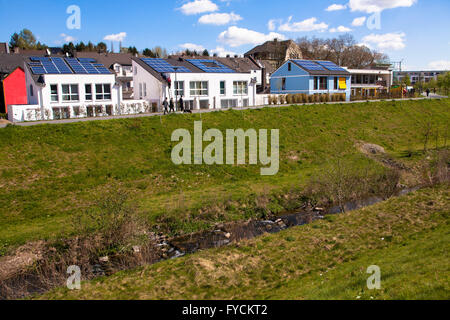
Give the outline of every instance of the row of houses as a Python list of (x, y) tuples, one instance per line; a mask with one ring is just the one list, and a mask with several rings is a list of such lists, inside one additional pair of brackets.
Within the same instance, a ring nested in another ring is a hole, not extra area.
[[(386, 90), (392, 85), (392, 72), (385, 70), (349, 70), (328, 61), (313, 61), (301, 59), (301, 52), (295, 49), (293, 43), (272, 41), (257, 47), (242, 57), (201, 57), (171, 56), (166, 59), (157, 59), (135, 56), (129, 54), (82, 52), (70, 57), (59, 54), (28, 52), (0, 54), (0, 76), (1, 86), (0, 113), (8, 113), (8, 118), (13, 122), (89, 117), (98, 117), (161, 111), (162, 101), (172, 99), (177, 103), (182, 96), (185, 109), (222, 109), (263, 105), (268, 103), (268, 94), (294, 94), (298, 93), (313, 94), (345, 94), (346, 100), (350, 100), (351, 94), (369, 94), (371, 90)], [(263, 55), (261, 51), (265, 48), (276, 49), (276, 54)], [(280, 61), (281, 56), (285, 61), (275, 65), (273, 61)]]

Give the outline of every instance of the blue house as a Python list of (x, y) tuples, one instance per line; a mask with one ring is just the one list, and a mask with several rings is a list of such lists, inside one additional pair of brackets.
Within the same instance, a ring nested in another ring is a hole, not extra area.
[(325, 94), (346, 93), (346, 101), (350, 101), (351, 89), (351, 74), (343, 68), (329, 61), (307, 60), (288, 60), (276, 71), (271, 75), (271, 94), (296, 94), (301, 93), (309, 95), (316, 94)]

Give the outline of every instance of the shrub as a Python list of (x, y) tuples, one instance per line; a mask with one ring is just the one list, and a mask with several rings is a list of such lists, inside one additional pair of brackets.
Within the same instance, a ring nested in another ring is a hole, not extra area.
[(314, 96), (314, 101), (315, 103), (319, 103), (320, 101), (320, 95), (318, 94), (314, 94), (313, 98)]
[(8, 119), (7, 116), (7, 114), (5, 113), (0, 113), (0, 119)]
[(294, 96), (292, 94), (288, 94), (286, 97), (287, 104), (293, 104), (294, 102)]
[(284, 95), (283, 95), (279, 95), (278, 98), (279, 104), (285, 104), (285, 100), (286, 102), (285, 97)]
[(307, 103), (308, 101), (308, 96), (305, 94), (301, 94), (301, 102), (303, 103)]

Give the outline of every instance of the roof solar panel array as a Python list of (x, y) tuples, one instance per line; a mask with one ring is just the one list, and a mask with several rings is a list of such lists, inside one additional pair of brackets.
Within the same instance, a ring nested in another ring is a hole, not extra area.
[(317, 63), (327, 69), (331, 71), (346, 71), (346, 70), (332, 62), (328, 61), (314, 61)]
[(214, 60), (204, 59), (188, 59), (187, 61), (203, 71), (209, 73), (234, 73), (235, 71), (218, 62)]
[(308, 60), (294, 60), (294, 62), (301, 66), (303, 68), (310, 71), (327, 71), (323, 67), (317, 64), (316, 62)]
[(37, 75), (48, 74), (110, 74), (111, 72), (105, 67), (101, 64), (96, 63), (95, 59), (87, 58), (79, 58), (81, 59), (73, 58), (49, 57), (30, 57), (31, 62), (27, 62), (33, 74)]
[(141, 60), (157, 72), (160, 73), (189, 73), (192, 71), (187, 68), (183, 66), (174, 66), (170, 64), (170, 63), (163, 59), (157, 58), (142, 58)]

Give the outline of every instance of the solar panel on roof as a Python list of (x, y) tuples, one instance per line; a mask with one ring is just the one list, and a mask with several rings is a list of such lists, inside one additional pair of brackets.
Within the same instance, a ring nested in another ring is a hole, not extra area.
[(61, 74), (73, 74), (72, 70), (69, 67), (64, 61), (62, 58), (51, 58), (51, 59), (55, 65), (58, 69)]
[(170, 64), (170, 63), (163, 59), (157, 58), (143, 58), (141, 60), (151, 67), (151, 68), (160, 73), (189, 73), (192, 71), (187, 68), (183, 66), (174, 66)]
[(95, 63), (96, 61), (95, 59), (91, 58), (78, 58), (78, 60), (82, 63), (86, 62), (89, 63)]
[(303, 68), (310, 71), (325, 71), (327, 70), (313, 61), (307, 60), (294, 60), (294, 62), (301, 66)]
[(34, 74), (38, 75), (45, 74), (46, 74), (46, 73), (45, 69), (41, 66), (31, 66), (30, 68), (33, 73)]
[(332, 71), (347, 71), (341, 67), (330, 61), (314, 61), (329, 70)]
[(235, 71), (218, 62), (214, 60), (204, 59), (188, 59), (187, 61), (203, 71), (209, 73), (234, 73)]

